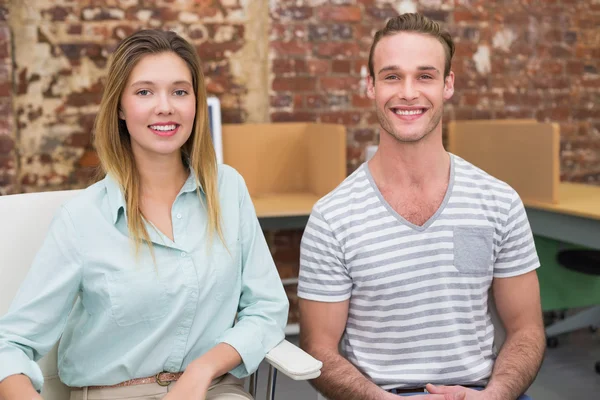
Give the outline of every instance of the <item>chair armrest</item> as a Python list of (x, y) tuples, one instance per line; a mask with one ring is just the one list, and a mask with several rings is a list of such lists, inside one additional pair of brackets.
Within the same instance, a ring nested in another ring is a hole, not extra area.
[(284, 340), (266, 354), (266, 359), (268, 363), (287, 376), (294, 380), (305, 380), (314, 379), (320, 376), (321, 372), (322, 362), (317, 360), (301, 349), (286, 340)]

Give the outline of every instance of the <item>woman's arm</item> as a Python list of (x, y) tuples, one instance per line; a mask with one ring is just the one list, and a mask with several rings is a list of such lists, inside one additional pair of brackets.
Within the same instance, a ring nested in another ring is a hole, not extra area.
[(44, 242), (37, 254), (6, 315), (0, 317), (0, 382), (3, 382), (1, 395), (6, 396), (5, 391), (16, 386), (28, 385), (40, 391), (43, 384), (42, 373), (36, 361), (49, 352), (61, 336), (68, 316), (81, 286), (81, 258), (78, 253), (77, 238), (68, 212), (63, 207), (54, 218)]
[(206, 395), (212, 381), (228, 372), (241, 363), (241, 357), (237, 351), (229, 345), (224, 343), (219, 343), (206, 353), (189, 364), (184, 373), (164, 400), (175, 400), (188, 397), (191, 395), (200, 398)]
[(238, 173), (240, 200), (240, 229), (239, 234), (242, 265), (241, 278), (241, 294), (238, 307), (237, 323), (220, 337), (218, 342), (228, 344), (240, 354), (242, 363), (236, 368), (231, 373), (240, 378), (248, 375), (255, 371), (268, 352), (285, 338), (284, 330), (287, 322), (289, 304), (281, 281), (259, 223), (247, 189), (242, 177)]
[(41, 400), (42, 398), (34, 388), (31, 381), (27, 376), (20, 374), (16, 375), (12, 375), (6, 378), (2, 381), (0, 381), (0, 400)]

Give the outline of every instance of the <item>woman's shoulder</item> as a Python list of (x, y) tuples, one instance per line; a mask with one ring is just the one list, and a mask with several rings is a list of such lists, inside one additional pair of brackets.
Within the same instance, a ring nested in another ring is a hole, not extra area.
[(234, 168), (226, 164), (218, 164), (218, 172), (219, 180), (223, 179), (230, 180), (234, 180), (236, 181), (240, 179), (244, 180), (243, 179), (240, 173)]
[(63, 208), (73, 217), (89, 215), (94, 211), (100, 209), (106, 200), (107, 194), (106, 179), (103, 179), (83, 189), (74, 190), (73, 196), (63, 203)]
[(246, 186), (244, 179), (240, 173), (234, 168), (228, 165), (224, 164), (218, 164), (218, 181), (219, 191), (227, 190), (226, 191), (234, 190), (238, 191)]

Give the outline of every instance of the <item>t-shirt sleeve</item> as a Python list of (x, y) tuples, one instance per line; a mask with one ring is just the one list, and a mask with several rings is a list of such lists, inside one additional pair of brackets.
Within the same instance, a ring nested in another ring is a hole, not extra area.
[(519, 196), (516, 193), (508, 213), (500, 246), (494, 265), (494, 278), (506, 278), (524, 274), (538, 268), (540, 264), (536, 250), (532, 232), (527, 217), (524, 206)]
[(337, 302), (344, 301), (350, 298), (352, 286), (352, 281), (345, 264), (343, 250), (331, 227), (324, 217), (314, 208), (302, 236), (300, 255), (300, 267), (298, 287), (298, 297), (305, 299), (326, 302)]

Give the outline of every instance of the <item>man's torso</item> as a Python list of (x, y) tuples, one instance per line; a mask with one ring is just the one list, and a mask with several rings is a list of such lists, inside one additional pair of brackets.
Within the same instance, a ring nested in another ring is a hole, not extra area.
[[(331, 301), (324, 293), (338, 293), (346, 291), (350, 301), (347, 327), (342, 340), (342, 348), (349, 360), (376, 383), (385, 388), (423, 386), (427, 383), (485, 384), (491, 373), (495, 356), (493, 351), (494, 331), (487, 308), (488, 294), (494, 275), (494, 264), (499, 252), (509, 211), (516, 195), (512, 189), (453, 155), (449, 186), (437, 208), (430, 203), (421, 208), (392, 207), (378, 189), (365, 164), (315, 207), (318, 214), (328, 225), (339, 249), (347, 276), (345, 281), (338, 286), (326, 270), (327, 260), (311, 262), (302, 261), (299, 288), (300, 297), (314, 300)], [(313, 291), (314, 284), (307, 283), (309, 274), (312, 282), (318, 279), (330, 282)], [(309, 222), (306, 244), (310, 246), (311, 226)], [(398, 204), (408, 204), (405, 199)]]

